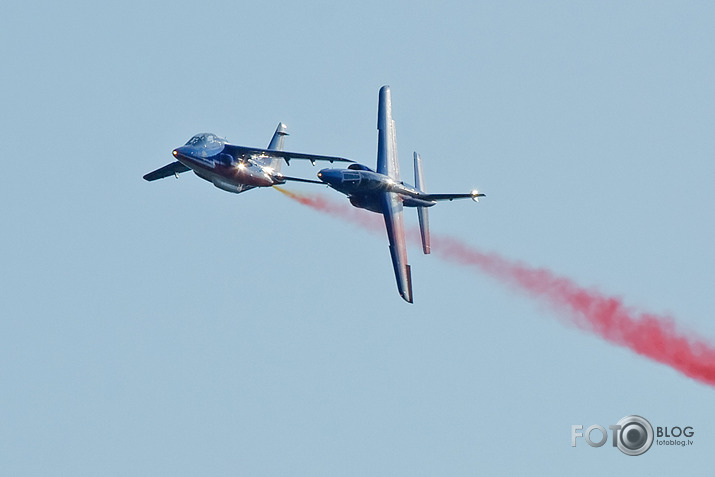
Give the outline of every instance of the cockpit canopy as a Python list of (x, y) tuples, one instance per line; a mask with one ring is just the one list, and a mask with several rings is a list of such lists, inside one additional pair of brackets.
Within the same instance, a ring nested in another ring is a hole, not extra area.
[(194, 136), (185, 144), (188, 146), (197, 147), (201, 147), (209, 149), (219, 148), (225, 146), (226, 140), (215, 135), (211, 133), (202, 133)]
[(374, 172), (373, 170), (366, 166), (362, 164), (357, 163), (353, 163), (348, 166), (348, 169), (355, 170), (360, 170)]

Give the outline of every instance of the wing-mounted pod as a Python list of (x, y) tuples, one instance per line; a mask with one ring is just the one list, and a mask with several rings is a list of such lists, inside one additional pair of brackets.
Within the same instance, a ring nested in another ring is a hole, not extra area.
[[(430, 254), (431, 249), (430, 244), (429, 222), (428, 211), (427, 207), (419, 206), (418, 205), (417, 210), (423, 250), (424, 254)], [(425, 188), (422, 168), (421, 157), (417, 152), (414, 152), (414, 163), (415, 185), (416, 189), (421, 193), (425, 193)]]

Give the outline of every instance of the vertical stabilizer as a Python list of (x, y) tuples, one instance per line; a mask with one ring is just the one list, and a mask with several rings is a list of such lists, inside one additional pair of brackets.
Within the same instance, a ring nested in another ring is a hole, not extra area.
[[(428, 209), (425, 207), (419, 207), (418, 205), (417, 209), (423, 250), (424, 254), (430, 254), (431, 249), (430, 242), (429, 224)], [(421, 157), (417, 152), (414, 152), (414, 163), (415, 185), (418, 191), (425, 192), (425, 188), (422, 168)]]
[[(269, 150), (275, 150), (280, 151), (284, 150), (284, 146), (285, 136), (288, 136), (287, 130), (287, 126), (281, 122), (280, 122), (277, 127), (273, 136), (267, 148)], [(272, 160), (270, 166), (274, 168), (274, 170), (279, 171), (282, 164), (282, 159), (277, 158)]]
[(287, 126), (281, 122), (280, 122), (277, 127), (275, 132), (268, 146), (267, 150), (275, 150), (282, 151), (284, 148), (284, 138), (288, 135), (287, 130)]

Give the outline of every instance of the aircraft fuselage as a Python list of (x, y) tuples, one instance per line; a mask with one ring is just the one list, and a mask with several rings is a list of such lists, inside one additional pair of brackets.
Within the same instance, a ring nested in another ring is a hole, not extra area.
[(437, 203), (412, 197), (421, 193), (411, 185), (396, 181), (385, 175), (373, 171), (363, 165), (357, 165), (360, 169), (351, 168), (347, 169), (323, 169), (318, 174), (318, 178), (332, 188), (348, 196), (353, 206), (379, 213), (383, 213), (383, 206), (382, 195), (387, 192), (396, 193), (404, 206), (409, 207), (431, 207)]
[(149, 182), (192, 170), (199, 177), (228, 192), (239, 193), (250, 189), (284, 184), (288, 181), (319, 183), (319, 181), (283, 175), (280, 171), (282, 163), (290, 164), (290, 160), (309, 160), (314, 166), (316, 161), (341, 162), (353, 163), (353, 161), (340, 157), (283, 151), (283, 139), (287, 136), (286, 127), (283, 123), (279, 123), (267, 149), (230, 145), (226, 140), (210, 133), (197, 134), (183, 146), (174, 149), (172, 153), (176, 161), (144, 175), (143, 178)]
[(266, 158), (258, 154), (237, 156), (228, 149), (224, 143), (219, 146), (209, 149), (187, 145), (174, 149), (173, 154), (177, 160), (190, 169), (199, 177), (213, 183), (217, 187), (230, 192), (239, 193), (257, 187), (266, 187), (284, 183), (279, 173), (271, 166), (266, 164)]

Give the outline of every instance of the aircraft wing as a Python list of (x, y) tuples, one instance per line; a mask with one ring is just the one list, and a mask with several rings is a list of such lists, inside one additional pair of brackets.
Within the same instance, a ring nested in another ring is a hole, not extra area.
[(149, 173), (143, 176), (144, 179), (148, 181), (152, 181), (170, 176), (189, 171), (191, 169), (177, 161), (163, 167)]
[(319, 161), (327, 161), (331, 163), (336, 162), (355, 162), (348, 159), (340, 157), (291, 152), (278, 150), (272, 150), (231, 145), (227, 144), (225, 147), (228, 152), (232, 153), (236, 157), (257, 155), (262, 157), (281, 158), (285, 160), (288, 165), (292, 159), (308, 160), (312, 162)]
[(379, 93), (378, 112), (378, 147), (377, 172), (386, 175), (397, 182), (400, 182), (400, 177), (396, 143), (395, 124), (392, 118), (391, 105), (391, 98), (390, 87), (386, 85), (381, 88)]
[(403, 299), (409, 303), (413, 303), (411, 276), (411, 269), (407, 261), (407, 253), (403, 213), (403, 206), (398, 194), (388, 192), (383, 194), (382, 198), (383, 204), (383, 214), (387, 231), (391, 256), (396, 279), (399, 292)]

